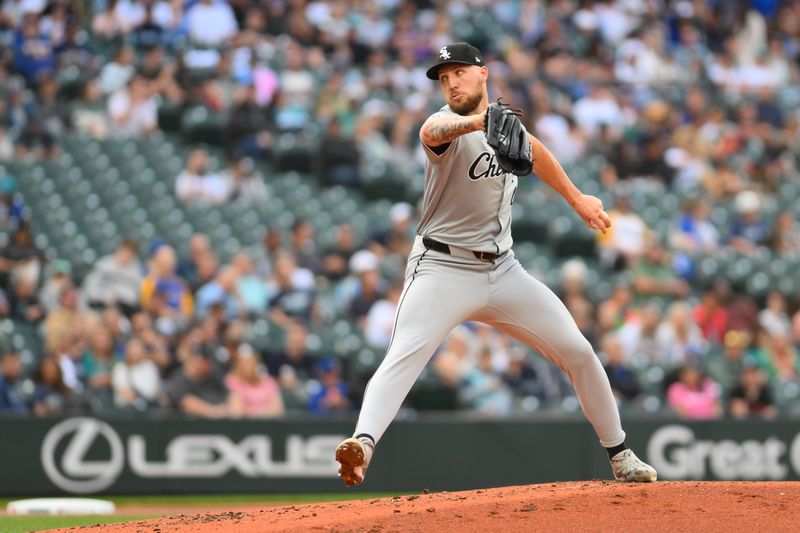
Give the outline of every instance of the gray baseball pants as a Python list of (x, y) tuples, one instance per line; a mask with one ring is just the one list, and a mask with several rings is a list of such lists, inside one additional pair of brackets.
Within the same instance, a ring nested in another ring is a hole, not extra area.
[(425, 248), (418, 236), (407, 263), (404, 289), (399, 301), (392, 339), (384, 359), (368, 384), (354, 435), (369, 434), (378, 442), (394, 417), (415, 381), (435, 351), (453, 327), (465, 321), (479, 321), (495, 327), (529, 346), (566, 372), (575, 388), (583, 412), (593, 426), (603, 448), (617, 446), (625, 440), (617, 407), (606, 375), (591, 345), (583, 336), (565, 306), (549, 288), (528, 274), (515, 258), (511, 250), (493, 263), (470, 257), (468, 251), (451, 248), (451, 255)]

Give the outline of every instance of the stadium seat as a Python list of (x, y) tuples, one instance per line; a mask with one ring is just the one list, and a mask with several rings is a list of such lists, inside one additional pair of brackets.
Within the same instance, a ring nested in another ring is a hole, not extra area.
[(176, 104), (166, 101), (161, 103), (158, 108), (158, 122), (159, 128), (166, 132), (180, 132), (183, 122), (184, 106), (181, 104)]
[(592, 257), (596, 255), (596, 244), (594, 236), (589, 230), (577, 225), (570, 216), (558, 216), (548, 226), (548, 240), (551, 244), (557, 256), (562, 257), (573, 256)]
[(548, 228), (546, 222), (541, 219), (527, 218), (515, 218), (512, 228), (512, 236), (516, 242), (529, 242), (542, 243), (546, 241), (548, 237)]
[(752, 273), (754, 269), (754, 262), (752, 259), (745, 257), (739, 257), (727, 265), (725, 272), (725, 277), (730, 283), (732, 288), (737, 291), (741, 291), (745, 289), (745, 283)]
[(407, 403), (416, 410), (425, 410), (446, 411), (459, 409), (458, 390), (443, 386), (437, 379), (419, 379), (412, 388), (408, 396)]
[(228, 122), (229, 118), (223, 113), (211, 113), (204, 107), (200, 106), (196, 106), (184, 112), (181, 121), (181, 131), (187, 141), (191, 143), (204, 143), (221, 146), (227, 143), (226, 135), (228, 128)]
[(274, 156), (276, 171), (281, 172), (299, 172), (307, 174), (318, 175), (318, 169), (315, 163), (318, 158), (314, 157), (316, 149), (315, 142), (300, 138), (299, 136), (292, 134), (284, 134), (279, 137), (275, 147), (275, 154)]

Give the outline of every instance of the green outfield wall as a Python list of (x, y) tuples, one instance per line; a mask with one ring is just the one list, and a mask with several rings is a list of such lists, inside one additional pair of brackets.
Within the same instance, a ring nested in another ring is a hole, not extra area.
[[(174, 419), (135, 420), (83, 417), (62, 419), (0, 419), (0, 495), (221, 493), (320, 492), (344, 490), (337, 477), (333, 451), (340, 440), (352, 431), (353, 421), (303, 420), (259, 421), (213, 421)], [(588, 424), (583, 419), (565, 420), (529, 419), (489, 421), (433, 417), (411, 422), (396, 421), (381, 442), (365, 484), (354, 491), (394, 491), (449, 490), (570, 480), (605, 479), (610, 475), (607, 459)], [(629, 445), (658, 469), (660, 479), (800, 480), (800, 425), (798, 421), (689, 423), (675, 420), (641, 421), (625, 421)]]

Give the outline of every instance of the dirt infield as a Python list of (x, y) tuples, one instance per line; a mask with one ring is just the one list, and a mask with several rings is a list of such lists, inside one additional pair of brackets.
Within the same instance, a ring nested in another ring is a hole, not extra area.
[(798, 531), (800, 520), (800, 483), (780, 482), (659, 482), (652, 484), (630, 484), (607, 481), (592, 481), (534, 485), (449, 493), (438, 493), (342, 502), (280, 506), (257, 509), (247, 508), (102, 526), (64, 529), (76, 533), (102, 532), (129, 533), (192, 532), (279, 532), (362, 533), (451, 532), (464, 533), (511, 532), (646, 531), (650, 533), (696, 531), (711, 532)]

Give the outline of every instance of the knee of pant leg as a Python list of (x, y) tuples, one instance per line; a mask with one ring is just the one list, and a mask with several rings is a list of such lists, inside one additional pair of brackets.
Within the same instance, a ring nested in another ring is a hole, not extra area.
[(568, 368), (571, 369), (589, 364), (593, 364), (598, 359), (590, 342), (582, 337), (571, 341), (560, 347), (560, 354), (563, 361)]

